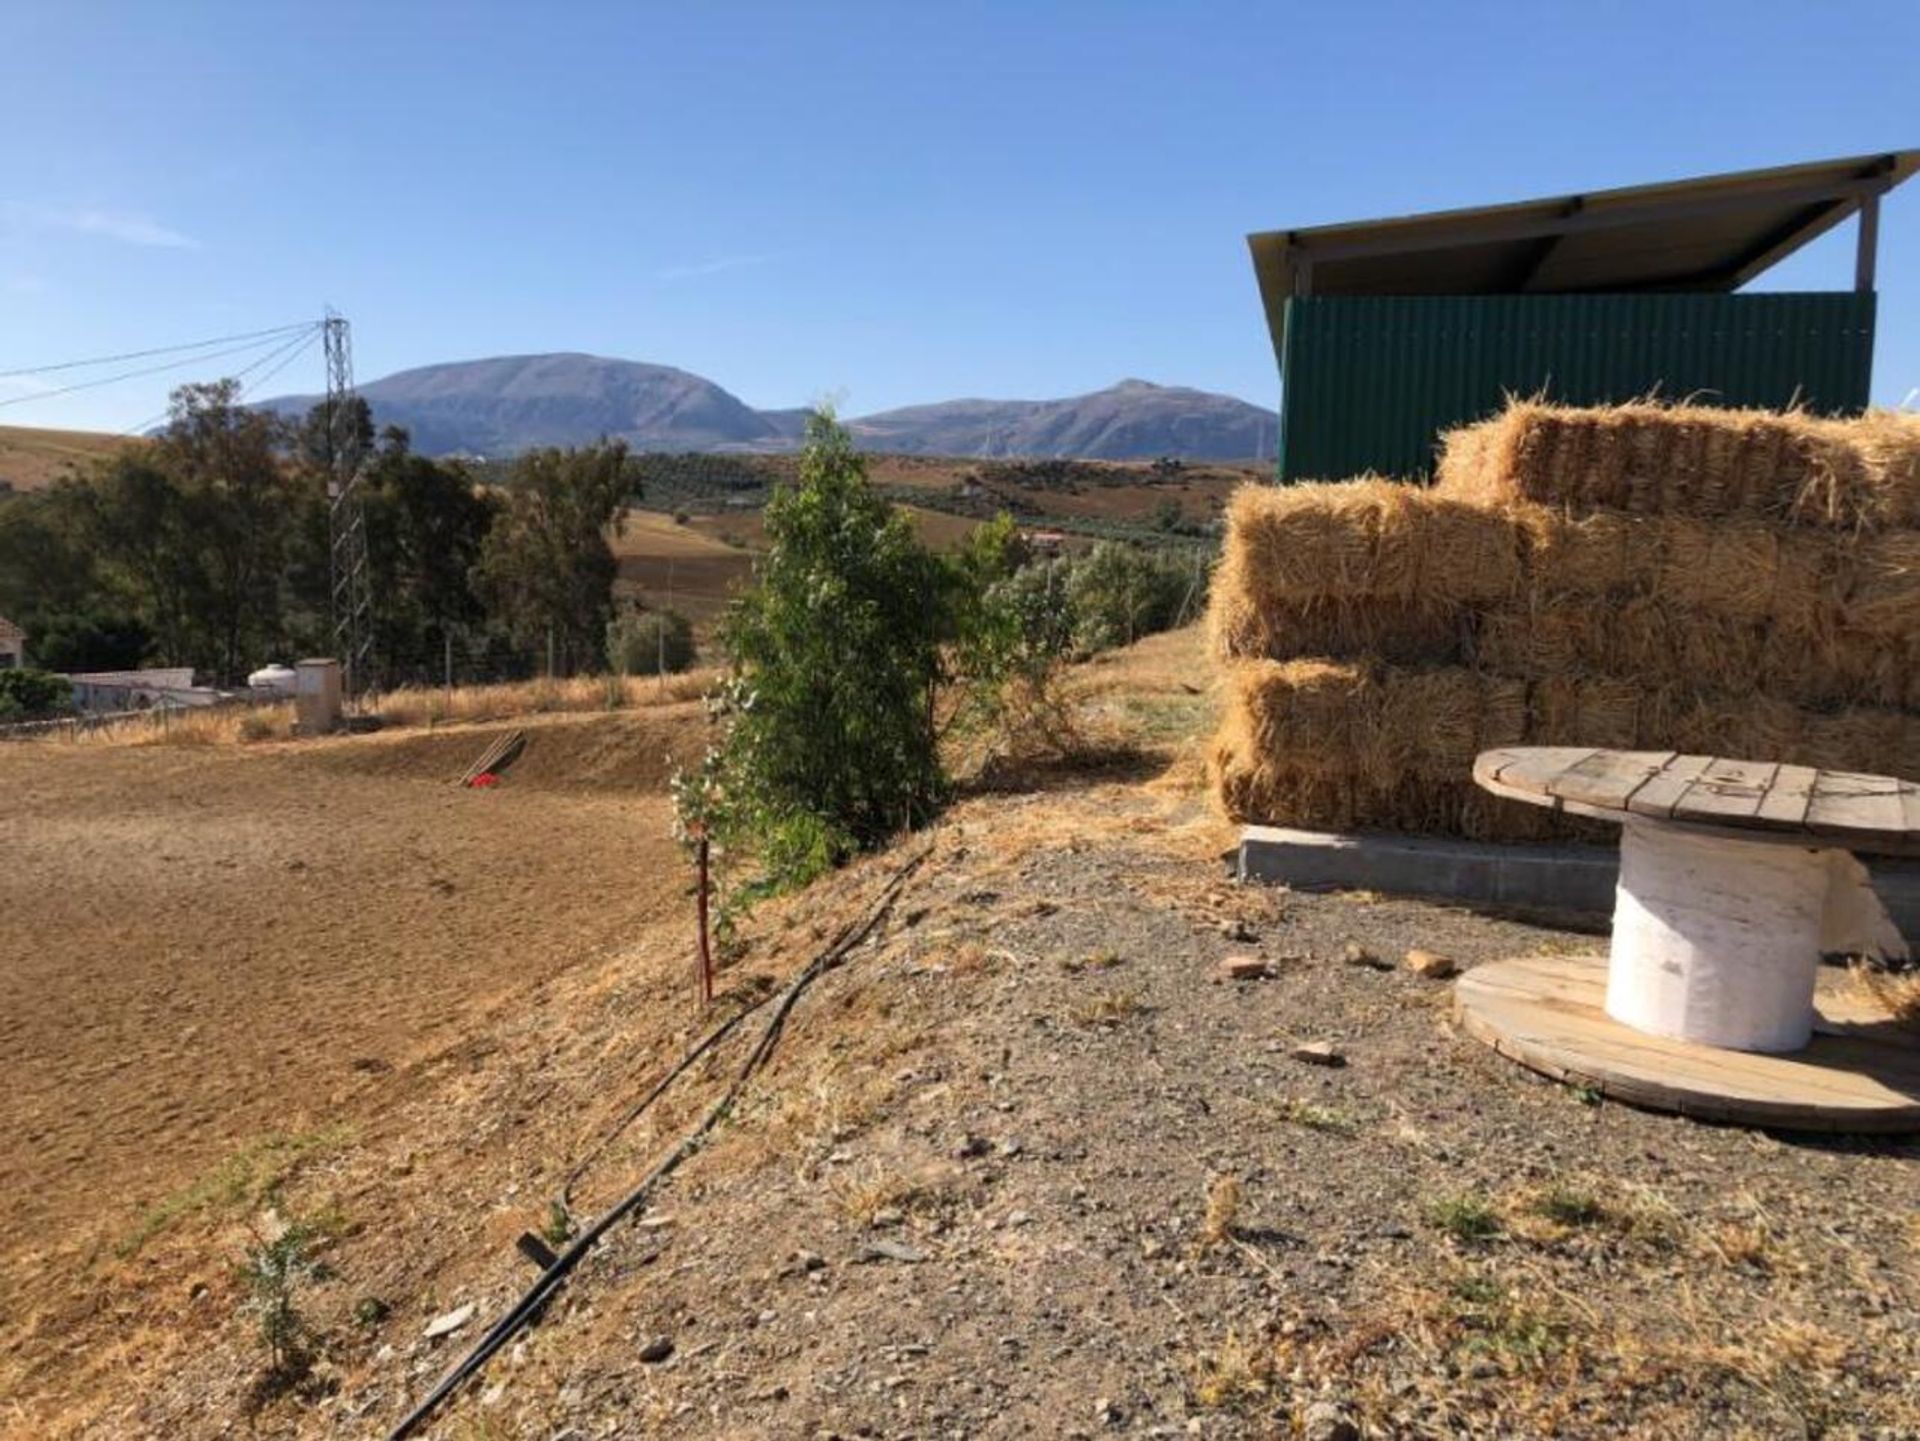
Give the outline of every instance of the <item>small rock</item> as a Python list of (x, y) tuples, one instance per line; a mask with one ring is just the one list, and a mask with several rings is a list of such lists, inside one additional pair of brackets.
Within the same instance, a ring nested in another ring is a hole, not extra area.
[(1335, 1402), (1320, 1400), (1308, 1406), (1303, 1416), (1300, 1434), (1304, 1441), (1358, 1441), (1359, 1433), (1357, 1426)]
[(985, 1136), (969, 1132), (956, 1148), (954, 1153), (957, 1159), (974, 1159), (987, 1155), (992, 1147), (989, 1141)]
[(1349, 940), (1345, 945), (1342, 952), (1342, 960), (1349, 965), (1360, 966), (1378, 970), (1392, 970), (1391, 964), (1357, 941)]
[(1009, 1138), (1001, 1143), (1000, 1150), (1001, 1155), (1011, 1158), (1019, 1156), (1022, 1152), (1023, 1148), (1022, 1142), (1017, 1139)]
[(1111, 1399), (1106, 1397), (1099, 1397), (1094, 1404), (1094, 1413), (1097, 1419), (1106, 1424), (1112, 1424), (1120, 1418)]
[(798, 1260), (803, 1270), (807, 1272), (817, 1272), (823, 1270), (827, 1265), (825, 1258), (817, 1253), (803, 1251), (799, 1253)]
[(654, 1338), (646, 1343), (639, 1351), (638, 1358), (641, 1362), (648, 1364), (662, 1363), (672, 1356), (676, 1345), (671, 1338), (663, 1335)]
[(1251, 955), (1234, 955), (1223, 959), (1219, 965), (1220, 974), (1227, 979), (1237, 981), (1263, 979), (1272, 973), (1267, 962), (1262, 957)]
[(872, 1215), (870, 1223), (874, 1229), (888, 1229), (904, 1225), (905, 1215), (900, 1209), (889, 1207), (884, 1207), (876, 1210)]
[(635, 1223), (639, 1228), (647, 1230), (655, 1230), (672, 1226), (675, 1222), (675, 1217), (670, 1214), (650, 1214), (643, 1217)]
[(1405, 957), (1406, 967), (1415, 974), (1428, 979), (1445, 979), (1457, 975), (1458, 965), (1452, 958), (1443, 954), (1419, 948), (1408, 950)]
[(1028, 1225), (1032, 1218), (1026, 1210), (1017, 1209), (1012, 1211), (1007, 1215), (1005, 1224), (1010, 1227), (1018, 1227)]
[(1289, 1053), (1293, 1059), (1309, 1064), (1333, 1068), (1343, 1067), (1346, 1063), (1344, 1055), (1333, 1043), (1326, 1041), (1311, 1041), (1295, 1045)]
[(1243, 918), (1235, 918), (1220, 923), (1219, 932), (1228, 940), (1242, 943), (1251, 942), (1257, 939), (1257, 935)]
[(477, 1312), (477, 1304), (469, 1303), (457, 1309), (436, 1317), (428, 1323), (423, 1333), (425, 1339), (431, 1340), (453, 1333), (469, 1323)]
[(908, 1264), (919, 1264), (927, 1259), (926, 1253), (906, 1243), (884, 1239), (867, 1244), (861, 1253), (864, 1260), (893, 1260)]

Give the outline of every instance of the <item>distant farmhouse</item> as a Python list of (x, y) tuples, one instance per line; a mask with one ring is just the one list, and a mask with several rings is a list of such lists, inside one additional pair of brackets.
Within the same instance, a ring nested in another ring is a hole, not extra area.
[(20, 627), (0, 615), (0, 669), (24, 668), (27, 662), (26, 651), (26, 634)]

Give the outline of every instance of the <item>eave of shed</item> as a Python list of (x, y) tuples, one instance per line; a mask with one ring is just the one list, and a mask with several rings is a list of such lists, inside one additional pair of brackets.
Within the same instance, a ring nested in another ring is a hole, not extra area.
[(1735, 290), (1920, 170), (1920, 150), (1905, 150), (1501, 205), (1254, 234), (1248, 238), (1269, 321), (1278, 338), (1285, 301), (1293, 295), (1466, 295)]

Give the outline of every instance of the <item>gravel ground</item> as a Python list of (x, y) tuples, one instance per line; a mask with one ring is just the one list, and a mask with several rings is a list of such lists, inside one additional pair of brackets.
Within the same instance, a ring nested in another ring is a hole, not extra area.
[[(1516, 1068), (1450, 1028), (1447, 985), (1404, 968), (1408, 948), (1439, 950), (1464, 966), (1532, 951), (1592, 947), (1593, 938), (1421, 903), (1240, 889), (1193, 847), (1194, 833), (1123, 787), (977, 804), (941, 830), (931, 867), (895, 909), (895, 927), (811, 991), (737, 1122), (654, 1201), (656, 1225), (618, 1230), (546, 1318), (439, 1421), (440, 1436), (1092, 1436), (1098, 1433), (1343, 1436), (1909, 1436), (1920, 1434), (1913, 1147), (1794, 1140), (1603, 1105)], [(409, 1389), (432, 1378), (450, 1355), (415, 1342), (388, 1357), (387, 1374)], [(1223, 960), (1262, 956), (1270, 978), (1223, 980)], [(1295, 1047), (1317, 1041), (1343, 1064), (1297, 1060)], [(368, 1414), (393, 1406), (376, 1367)]]

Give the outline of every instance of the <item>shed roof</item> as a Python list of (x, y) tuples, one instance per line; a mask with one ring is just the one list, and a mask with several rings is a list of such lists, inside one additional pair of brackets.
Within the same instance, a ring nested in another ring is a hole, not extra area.
[(1254, 234), (1248, 238), (1269, 318), (1277, 333), (1280, 311), (1289, 295), (1433, 295), (1735, 290), (1920, 169), (1920, 150), (1905, 150), (1471, 209)]
[(0, 640), (24, 640), (25, 632), (17, 625), (9, 620), (4, 616), (0, 616)]

